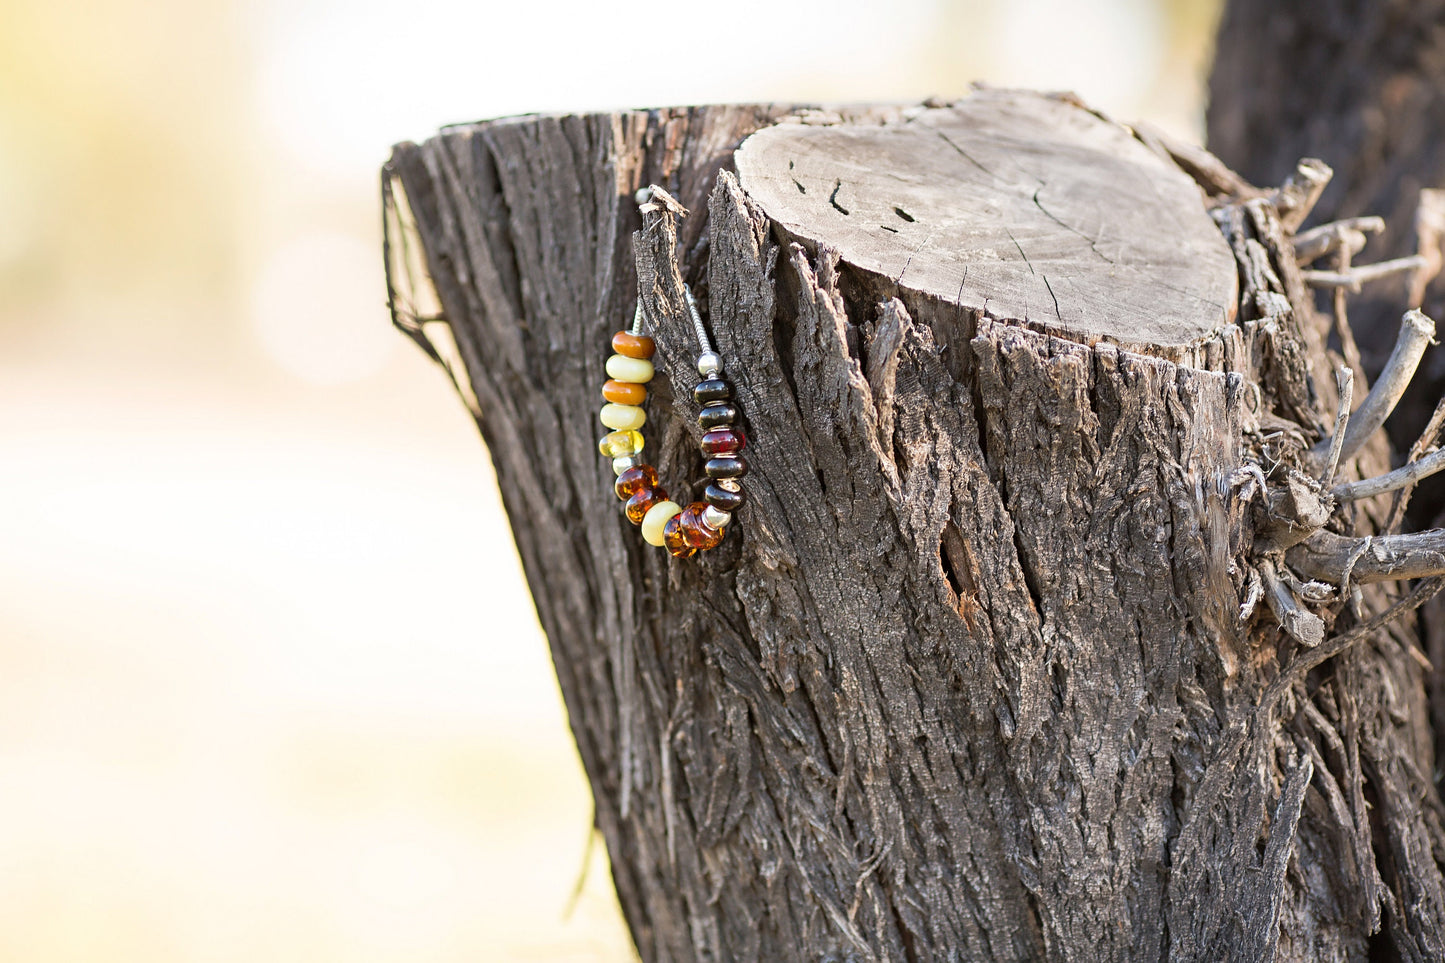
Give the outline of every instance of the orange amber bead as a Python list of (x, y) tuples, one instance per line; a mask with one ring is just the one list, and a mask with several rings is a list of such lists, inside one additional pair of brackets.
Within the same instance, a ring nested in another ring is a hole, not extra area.
[(642, 405), (646, 399), (647, 391), (643, 384), (619, 381), (609, 379), (605, 384), (602, 391), (603, 398), (610, 402), (623, 405), (636, 406)]
[(699, 501), (691, 504), (679, 514), (679, 522), (684, 538), (689, 545), (700, 550), (709, 550), (719, 545), (723, 538), (724, 530), (714, 529), (704, 522), (704, 513), (708, 506), (707, 502)]
[(658, 488), (645, 488), (637, 491), (628, 498), (625, 504), (625, 514), (630, 522), (640, 526), (647, 513), (652, 507), (660, 502), (667, 500), (668, 496), (664, 489)]
[(649, 465), (638, 465), (623, 472), (617, 479), (615, 486), (615, 492), (619, 498), (625, 500), (640, 490), (656, 488), (658, 480), (655, 469)]
[(681, 513), (668, 520), (664, 528), (664, 544), (669, 553), (675, 557), (686, 558), (694, 554), (698, 550), (693, 546), (689, 544), (681, 524)]
[(645, 360), (653, 356), (655, 349), (653, 339), (644, 335), (634, 335), (625, 331), (619, 331), (613, 336), (612, 347), (615, 352), (627, 357)]

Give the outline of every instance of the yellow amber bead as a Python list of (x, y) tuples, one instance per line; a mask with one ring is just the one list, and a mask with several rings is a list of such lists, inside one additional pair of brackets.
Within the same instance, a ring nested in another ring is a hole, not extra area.
[(606, 372), (610, 378), (622, 382), (644, 384), (650, 382), (654, 375), (654, 366), (649, 360), (633, 358), (618, 354), (613, 354), (606, 363)]
[(648, 510), (641, 523), (641, 532), (645, 541), (652, 545), (660, 547), (664, 545), (664, 529), (668, 521), (682, 510), (681, 506), (671, 500), (658, 502)]
[(598, 444), (599, 452), (604, 456), (611, 458), (640, 453), (644, 446), (644, 438), (638, 431), (634, 430), (612, 431), (600, 439)]
[(600, 413), (600, 419), (604, 425), (617, 431), (637, 430), (646, 422), (646, 415), (644, 409), (634, 406), (610, 403), (603, 406)]

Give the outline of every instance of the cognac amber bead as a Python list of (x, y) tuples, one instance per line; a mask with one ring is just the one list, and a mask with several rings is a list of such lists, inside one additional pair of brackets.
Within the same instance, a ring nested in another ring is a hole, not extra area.
[(647, 390), (643, 384), (631, 382), (626, 382), (609, 379), (605, 384), (602, 391), (604, 399), (610, 402), (622, 405), (637, 406), (642, 405), (646, 398)]
[(616, 352), (627, 357), (646, 360), (651, 358), (655, 351), (655, 346), (652, 338), (644, 335), (634, 335), (625, 331), (619, 331), (612, 337), (612, 348)]
[(746, 461), (741, 454), (713, 457), (705, 463), (704, 470), (708, 477), (714, 479), (740, 478), (747, 473), (748, 466)]
[(745, 446), (746, 441), (743, 431), (738, 428), (717, 428), (706, 432), (701, 439), (700, 446), (702, 453), (709, 457), (735, 454)]
[(649, 465), (640, 465), (623, 472), (616, 480), (615, 489), (617, 496), (625, 501), (639, 490), (657, 488), (658, 478), (655, 469)]
[(731, 384), (723, 378), (709, 378), (699, 383), (694, 390), (694, 400), (701, 405), (707, 405), (712, 403), (729, 401), (732, 397), (733, 392)]
[(625, 515), (632, 524), (640, 526), (649, 510), (655, 505), (668, 499), (667, 493), (662, 488), (644, 488), (631, 495), (625, 503)]
[(678, 513), (668, 520), (663, 529), (663, 538), (664, 544), (669, 553), (675, 557), (686, 558), (694, 554), (698, 549), (689, 543), (681, 523), (682, 514)]
[(677, 516), (683, 539), (692, 548), (700, 550), (709, 550), (716, 547), (723, 540), (723, 531), (710, 527), (705, 523), (703, 515), (708, 506), (706, 502), (693, 502)]
[(702, 408), (698, 416), (698, 423), (705, 431), (720, 427), (726, 427), (731, 425), (738, 419), (738, 408), (731, 403), (723, 402), (709, 404)]
[(734, 491), (726, 489), (715, 483), (707, 485), (703, 495), (709, 504), (720, 510), (730, 512), (736, 511), (745, 502), (745, 494), (742, 490)]

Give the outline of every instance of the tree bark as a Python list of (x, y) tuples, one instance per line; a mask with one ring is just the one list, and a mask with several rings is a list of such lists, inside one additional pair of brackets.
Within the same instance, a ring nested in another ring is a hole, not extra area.
[[(946, 107), (813, 110), (772, 105), (511, 119), (449, 129), (423, 145), (399, 144), (384, 176), (397, 323), (451, 370), (486, 437), (590, 781), (624, 913), (645, 961), (988, 960), (1340, 960), (1445, 958), (1445, 888), (1435, 854), (1445, 852), (1416, 640), (1394, 617), (1434, 592), (1434, 578), (1403, 599), (1389, 581), (1335, 591), (1294, 577), (1295, 551), (1327, 567), (1336, 541), (1379, 531), (1389, 512), (1376, 498), (1335, 504), (1317, 478), (1375, 476), (1389, 466), (1379, 434), (1334, 469), (1335, 364), (1292, 253), (1297, 193), (1231, 195), (1228, 172), (1198, 151), (1181, 160), (1068, 100), (994, 91)], [(658, 342), (648, 453), (672, 488), (700, 475), (689, 395), (695, 347), (682, 284), (694, 288), (749, 423), (749, 498), (720, 549), (683, 561), (647, 547), (621, 515), (593, 439), (608, 339), (643, 298)], [(648, 183), (664, 188), (642, 216), (631, 197)]]

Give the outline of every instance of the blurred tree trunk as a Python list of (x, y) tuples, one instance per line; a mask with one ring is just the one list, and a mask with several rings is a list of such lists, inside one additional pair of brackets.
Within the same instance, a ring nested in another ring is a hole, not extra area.
[[(421, 145), (399, 144), (383, 177), (396, 322), (451, 371), (486, 440), (562, 687), (631, 932), (646, 961), (1289, 961), (1445, 958), (1445, 892), (1434, 854), (1445, 852), (1416, 639), (1394, 619), (1440, 586), (1433, 578), (1403, 601), (1390, 585), (1392, 560), (1430, 558), (1404, 547), (1365, 554), (1389, 507), (1353, 501), (1336, 513), (1324, 487), (1337, 400), (1324, 320), (1311, 309), (1290, 239), (1309, 202), (1298, 184), (1264, 197), (1201, 152), (1147, 143), (1066, 99), (986, 92), (947, 107), (814, 110), (748, 105), (512, 119), (452, 128)], [(681, 297), (684, 281), (696, 290), (749, 422), (749, 499), (719, 550), (683, 561), (647, 547), (621, 515), (594, 438), (608, 339), (644, 300), (659, 345), (646, 452), (677, 497), (700, 475), (690, 394), (695, 343)], [(1340, 462), (1340, 479), (1378, 474), (1389, 454), (1379, 434)], [(632, 195), (648, 183), (666, 189), (640, 212)]]
[[(1300, 157), (1319, 157), (1335, 171), (1314, 212), (1316, 222), (1379, 214), (1387, 223), (1385, 234), (1369, 243), (1367, 261), (1415, 254), (1417, 243), (1415, 223), (1422, 188), (1445, 188), (1445, 0), (1280, 0), (1270, 3), (1230, 0), (1219, 28), (1207, 118), (1209, 150), (1255, 184), (1277, 183), (1292, 172)], [(1403, 274), (1371, 285), (1350, 303), (1350, 321), (1370, 377), (1378, 372), (1391, 348), (1411, 276)], [(1445, 388), (1445, 352), (1433, 348), (1389, 427), (1396, 449), (1404, 451), (1416, 440)], [(1430, 523), (1445, 506), (1445, 480), (1422, 485), (1410, 512), (1420, 525)], [(1422, 306), (1431, 317), (1445, 317), (1445, 275), (1431, 283)]]

